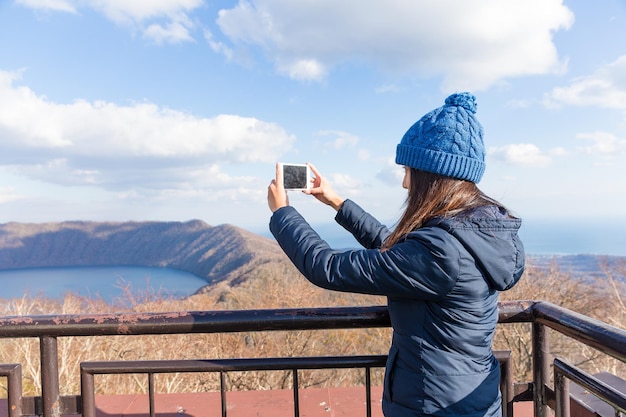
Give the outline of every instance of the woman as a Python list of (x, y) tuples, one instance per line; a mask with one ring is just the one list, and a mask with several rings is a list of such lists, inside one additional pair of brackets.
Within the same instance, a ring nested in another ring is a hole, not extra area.
[(445, 100), (445, 105), (426, 114), (407, 131), (396, 150), (396, 163), (406, 167), (402, 186), (408, 190), (406, 209), (394, 231), (390, 231), (353, 202), (340, 197), (311, 164), (314, 175), (313, 186), (307, 193), (337, 210), (336, 221), (353, 234), (365, 249), (342, 251), (332, 250), (289, 203), (279, 172), (268, 188), (268, 203), (272, 213), (270, 229), (282, 248), (302, 274), (313, 283), (327, 289), (387, 296), (393, 336), (386, 367), (383, 397), (383, 413), (388, 417), (435, 415), (440, 416), (500, 416), (499, 366), (490, 349), (498, 317), (498, 292), (509, 289), (519, 280), (524, 268), (524, 250), (517, 233), (521, 222), (496, 201), (482, 193), (476, 185), (483, 174), (485, 152), (482, 127), (475, 117), (476, 106), (475, 97), (469, 93), (453, 94)]

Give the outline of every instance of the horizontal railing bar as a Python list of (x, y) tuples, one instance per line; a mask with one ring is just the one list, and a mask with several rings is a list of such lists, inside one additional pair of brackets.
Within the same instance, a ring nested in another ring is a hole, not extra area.
[(536, 302), (533, 306), (533, 314), (536, 321), (549, 327), (569, 337), (579, 341), (621, 361), (626, 363), (626, 331), (589, 317), (550, 303), (544, 302)]
[(558, 358), (554, 358), (554, 364), (555, 372), (560, 373), (566, 377), (589, 391), (594, 395), (622, 413), (626, 413), (626, 394), (624, 394), (600, 380), (578, 368)]
[[(23, 397), (21, 402), (22, 410), (20, 416), (39, 416), (43, 415), (43, 402), (41, 396), (30, 396), (28, 397)], [(80, 410), (82, 409), (82, 400), (80, 395), (67, 395), (65, 396), (59, 396), (60, 410), (62, 415), (70, 414), (68, 415), (80, 414)]]
[(498, 303), (498, 315), (499, 313), (498, 322), (501, 323), (514, 323), (533, 322), (533, 307), (538, 302), (529, 300), (517, 300), (515, 301), (502, 301)]
[(386, 306), (371, 306), (367, 307), (312, 308), (249, 310), (188, 311), (157, 313), (136, 313), (76, 315), (0, 317), (0, 338), (54, 336), (87, 336), (204, 333), (224, 333), (258, 331), (337, 329), (389, 327), (390, 321)]
[[(230, 358), (212, 359), (160, 360), (116, 361), (98, 361), (84, 362), (80, 364), (81, 371), (92, 375), (101, 374), (165, 373), (176, 372), (212, 372), (253, 371), (308, 369), (336, 369), (385, 367), (387, 355), (360, 355), (358, 356), (325, 356), (291, 357)], [(494, 355), (501, 363), (510, 360), (510, 351), (494, 351)]]
[[(26, 316), (0, 317), (0, 338), (29, 337), (49, 336), (54, 337), (75, 336), (130, 335), (159, 334), (207, 333), (224, 333), (258, 331), (275, 331), (364, 328), (390, 327), (390, 319), (386, 306), (307, 308), (285, 309), (196, 311), (186, 312), (100, 314), (88, 315)], [(502, 319), (507, 322), (518, 321), (531, 321), (532, 302), (504, 302), (499, 304)]]
[(307, 369), (337, 369), (375, 367), (384, 367), (387, 355), (363, 355), (361, 356), (324, 356), (302, 357), (252, 358), (242, 358), (199, 360), (195, 359), (187, 360), (156, 360), (93, 362), (81, 362), (81, 370), (90, 374), (122, 374), (145, 373), (198, 372), (213, 372), (252, 371)]

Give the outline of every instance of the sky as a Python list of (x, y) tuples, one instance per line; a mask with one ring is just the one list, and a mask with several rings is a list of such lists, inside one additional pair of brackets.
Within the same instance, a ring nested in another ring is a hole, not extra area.
[[(479, 187), (523, 218), (529, 240), (538, 245), (555, 224), (576, 235), (560, 234), (566, 240), (591, 240), (583, 229), (603, 234), (626, 255), (626, 24), (626, 1), (492, 0), (341, 0), (7, 0), (0, 2), (0, 222), (109, 221), (184, 221), (198, 218), (212, 225), (230, 224), (266, 234), (270, 213), (267, 204), (267, 187), (274, 175), (276, 162), (313, 163), (341, 195), (354, 201), (391, 226), (402, 212), (406, 191), (401, 188), (402, 170), (394, 161), (396, 146), (410, 126), (454, 92), (470, 91), (477, 96), (477, 118), (484, 127), (487, 169)], [(333, 220), (334, 210), (299, 192), (289, 192), (290, 202), (314, 225), (323, 230)], [(591, 244), (589, 251), (606, 251)]]

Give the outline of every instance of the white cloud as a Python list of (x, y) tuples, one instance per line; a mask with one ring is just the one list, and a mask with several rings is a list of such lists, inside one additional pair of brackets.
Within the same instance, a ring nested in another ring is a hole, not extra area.
[(328, 141), (325, 141), (321, 146), (325, 153), (334, 153), (346, 149), (350, 150), (351, 153), (355, 155), (357, 160), (362, 161), (370, 160), (371, 152), (367, 149), (355, 149), (359, 143), (359, 136), (344, 131), (328, 130), (324, 130), (316, 133), (319, 136), (332, 138)]
[(206, 41), (214, 52), (224, 55), (230, 61), (233, 57), (233, 51), (227, 46), (223, 43), (215, 40), (214, 35), (208, 30), (204, 30), (204, 37)]
[(300, 59), (283, 63), (276, 65), (279, 72), (288, 76), (292, 79), (302, 81), (321, 81), (327, 76), (327, 70), (325, 66), (315, 59)]
[(97, 184), (116, 189), (135, 186), (172, 188), (183, 187), (188, 183), (198, 185), (198, 179), (192, 176), (192, 172), (212, 167), (255, 162), (272, 163), (292, 145), (294, 138), (278, 125), (253, 118), (222, 114), (212, 118), (204, 118), (148, 103), (121, 106), (113, 103), (78, 101), (68, 104), (53, 103), (24, 86), (15, 86), (20, 75), (0, 71), (0, 130), (3, 139), (0, 145), (0, 164), (11, 167), (12, 172), (50, 182), (62, 184)]
[(15, 0), (16, 3), (23, 6), (37, 10), (46, 10), (76, 13), (76, 9), (73, 4), (75, 2), (71, 0)]
[(550, 156), (559, 157), (565, 156), (569, 154), (569, 153), (565, 148), (561, 147), (557, 147), (549, 150), (549, 152), (548, 152)]
[(395, 163), (395, 157), (387, 160), (385, 165), (383, 169), (376, 174), (376, 178), (388, 185), (392, 186), (397, 187), (401, 185), (404, 177), (405, 172), (403, 167)]
[(341, 131), (327, 130), (317, 132), (317, 136), (332, 137), (332, 140), (328, 141), (323, 144), (324, 151), (336, 151), (341, 150), (345, 148), (354, 148), (358, 144), (359, 140), (358, 136), (345, 132)]
[[(548, 165), (552, 159), (548, 153), (541, 151), (535, 144), (522, 143), (524, 144), (512, 144), (499, 147), (491, 147), (488, 151), (488, 155), (500, 161), (514, 165), (539, 167)], [(562, 152), (562, 149), (558, 149), (555, 153), (557, 155)]]
[(186, 13), (202, 6), (203, 0), (135, 0), (131, 1), (125, 0), (92, 0), (79, 3), (102, 12), (108, 17), (117, 23), (140, 22), (163, 17), (173, 20), (177, 20), (182, 17), (186, 17)]
[(626, 139), (620, 139), (611, 133), (598, 131), (598, 132), (578, 134), (576, 138), (583, 140), (590, 141), (592, 145), (579, 147), (578, 150), (586, 154), (591, 155), (598, 156), (606, 160), (613, 160), (616, 158), (623, 157), (626, 153)]
[(230, 175), (222, 171), (221, 165), (216, 164), (194, 167), (180, 167), (164, 168), (155, 172), (151, 178), (152, 184), (148, 184), (141, 178), (129, 178), (129, 182), (142, 185), (141, 193), (136, 192), (137, 188), (125, 188), (120, 195), (127, 200), (139, 200), (148, 196), (151, 200), (162, 201), (188, 199), (188, 200), (199, 199), (205, 201), (214, 201), (257, 200), (266, 195), (264, 188), (259, 186), (256, 178), (243, 175)]
[(626, 110), (626, 55), (623, 55), (613, 62), (600, 68), (591, 75), (575, 79), (568, 86), (555, 88), (545, 97), (545, 104), (548, 106), (569, 105), (584, 106), (590, 106), (613, 109)]
[(117, 24), (131, 27), (142, 32), (144, 36), (153, 40), (158, 43), (168, 42), (173, 43), (192, 40), (191, 31), (195, 27), (188, 14), (203, 5), (203, 0), (64, 0), (15, 0), (20, 5), (37, 10), (48, 10), (77, 13), (81, 8), (89, 8), (101, 13)]
[(174, 43), (189, 41), (193, 41), (193, 39), (190, 35), (187, 27), (180, 22), (170, 22), (166, 25), (152, 24), (147, 27), (144, 32), (145, 36), (153, 40), (158, 44), (167, 43), (167, 42)]
[(24, 165), (20, 165), (14, 164), (7, 167), (13, 174), (30, 178), (41, 179), (47, 182), (63, 185), (94, 185), (103, 182), (104, 174), (94, 169), (83, 169), (72, 167), (67, 158), (59, 158), (50, 160)]
[(333, 65), (348, 61), (359, 63), (365, 62), (387, 70), (427, 76), (442, 76), (445, 89), (470, 88), (475, 89), (485, 88), (505, 78), (562, 71), (564, 64), (559, 57), (552, 39), (554, 32), (571, 27), (574, 19), (572, 12), (559, 0), (486, 0), (475, 2), (460, 0), (446, 0), (434, 2), (427, 0), (392, 0), (384, 2), (369, 2), (365, 8), (361, 0), (298, 2), (290, 0), (241, 0), (234, 8), (220, 10), (217, 22), (223, 33), (235, 44), (261, 49), (276, 65), (277, 70), (297, 79), (321, 79)]
[(350, 197), (358, 196), (360, 194), (362, 187), (362, 183), (358, 180), (349, 175), (340, 173), (333, 173), (329, 175), (329, 181), (332, 185), (339, 193), (344, 194)]
[[(393, 0), (382, 2), (369, 2), (365, 8), (361, 0), (298, 2), (291, 0), (240, 0), (233, 8), (219, 10), (217, 23), (225, 38), (217, 39), (204, 30), (204, 36), (212, 49), (232, 59), (234, 54), (241, 55), (236, 61), (249, 61), (246, 49), (259, 50), (273, 63), (278, 73), (300, 81), (324, 81), (333, 66), (347, 62), (369, 65), (395, 73), (442, 78), (444, 90), (484, 89), (509, 78), (562, 71), (566, 61), (559, 57), (552, 38), (556, 31), (568, 29), (574, 21), (573, 13), (559, 0), (482, 0), (474, 3), (461, 0)], [(204, 0), (15, 0), (20, 5), (38, 10), (50, 10), (77, 13), (82, 9), (92, 9), (119, 25), (127, 26), (158, 43), (192, 42), (198, 22), (193, 13), (204, 5)], [(225, 44), (227, 40), (238, 48)]]
[(23, 198), (23, 196), (19, 195), (13, 187), (3, 187), (1, 188), (0, 189), (0, 204), (3, 204), (19, 200)]

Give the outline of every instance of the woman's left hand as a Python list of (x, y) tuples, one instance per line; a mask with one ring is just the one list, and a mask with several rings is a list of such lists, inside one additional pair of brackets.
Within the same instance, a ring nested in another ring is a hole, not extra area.
[(276, 165), (276, 174), (275, 179), (273, 179), (268, 187), (268, 205), (271, 211), (274, 212), (280, 208), (290, 205), (289, 204), (287, 193), (284, 187), (282, 175), (282, 171), (280, 167), (278, 162)]

